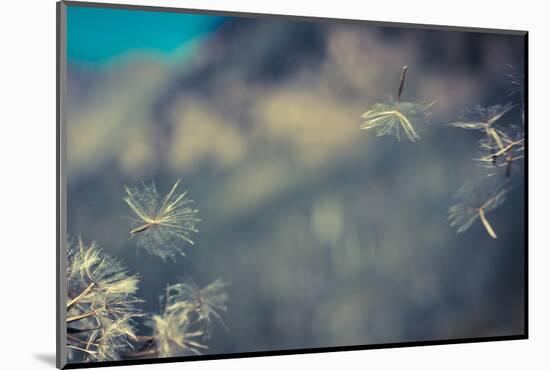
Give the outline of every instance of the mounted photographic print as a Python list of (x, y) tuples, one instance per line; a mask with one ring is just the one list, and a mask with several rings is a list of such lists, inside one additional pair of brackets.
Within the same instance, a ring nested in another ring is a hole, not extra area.
[(75, 2), (58, 2), (58, 231), (57, 366), (69, 368), (213, 359), (527, 338), (527, 32), (496, 30)]

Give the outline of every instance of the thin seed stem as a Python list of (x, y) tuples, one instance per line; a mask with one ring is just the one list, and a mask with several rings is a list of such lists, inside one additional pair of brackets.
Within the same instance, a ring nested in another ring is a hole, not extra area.
[(407, 67), (408, 69), (407, 65), (404, 65), (402, 71), (400, 79), (399, 87), (398, 88), (397, 97), (396, 99), (399, 104), (401, 96), (404, 87), (405, 77), (406, 79)]
[(483, 208), (479, 208), (478, 213), (479, 211), (480, 218), (482, 222), (483, 225), (488, 233), (492, 238), (497, 239), (497, 236), (494, 230), (490, 224), (488, 220), (485, 215)]
[(67, 311), (68, 311), (78, 303), (92, 290), (95, 285), (95, 282), (92, 282), (82, 293), (77, 296), (67, 303)]
[(504, 149), (504, 146), (500, 138), (500, 137), (495, 129), (491, 127), (487, 127), (486, 130), (487, 134), (495, 140), (495, 141), (498, 146), (500, 151)]
[(129, 232), (132, 234), (134, 234), (142, 232), (148, 229), (151, 225), (152, 224), (148, 223), (134, 229)]
[(158, 355), (159, 351), (158, 349), (151, 349), (151, 350), (135, 352), (136, 353), (127, 353), (123, 355), (127, 358), (137, 358), (141, 357), (148, 356)]
[(511, 143), (505, 147), (501, 149), (497, 152), (492, 155), (496, 156), (499, 156), (505, 153), (510, 150), (513, 146), (521, 144), (524, 140), (525, 139), (521, 139)]
[(508, 180), (511, 176), (512, 164), (512, 158), (509, 154), (506, 159), (506, 171), (505, 175)]
[(83, 340), (71, 335), (68, 335), (67, 337), (68, 339), (81, 344), (85, 344), (87, 349), (90, 346), (94, 346), (99, 347), (99, 344), (95, 343), (90, 343), (87, 341)]
[(91, 351), (78, 347), (70, 345), (67, 346), (67, 347), (72, 349), (84, 352), (89, 355), (95, 355), (99, 353), (96, 351)]
[(94, 315), (98, 313), (102, 308), (100, 309), (98, 309), (91, 311), (78, 315), (70, 317), (67, 318), (67, 323), (75, 322)]

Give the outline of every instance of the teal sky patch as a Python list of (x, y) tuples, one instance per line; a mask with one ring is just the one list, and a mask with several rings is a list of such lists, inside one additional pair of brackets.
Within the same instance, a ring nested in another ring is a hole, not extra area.
[(71, 6), (67, 7), (67, 51), (69, 60), (97, 63), (103, 63), (131, 51), (146, 50), (164, 54), (168, 57), (173, 52), (214, 30), (224, 21), (224, 17), (217, 16), (119, 9), (97, 8)]

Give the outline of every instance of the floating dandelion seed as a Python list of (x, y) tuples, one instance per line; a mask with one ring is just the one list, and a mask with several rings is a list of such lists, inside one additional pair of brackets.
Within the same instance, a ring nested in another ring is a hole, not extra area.
[(509, 190), (509, 186), (508, 182), (496, 181), (492, 178), (483, 177), (477, 182), (470, 182), (461, 188), (457, 195), (459, 202), (451, 207), (450, 206), (448, 219), (452, 227), (457, 227), (457, 233), (463, 233), (479, 218), (487, 232), (492, 238), (496, 239), (497, 235), (487, 218), (487, 214), (497, 208), (504, 203), (507, 194)]
[(365, 121), (361, 124), (360, 129), (364, 130), (375, 129), (377, 136), (392, 135), (401, 140), (401, 132), (403, 131), (410, 141), (415, 142), (421, 138), (416, 131), (414, 124), (425, 120), (430, 113), (429, 109), (436, 102), (434, 101), (428, 104), (405, 102), (401, 102), (400, 98), (403, 90), (407, 70), (407, 66), (404, 66), (402, 72), (396, 99), (386, 103), (379, 103), (375, 104), (361, 116)]
[(478, 105), (470, 109), (464, 111), (460, 121), (449, 124), (451, 126), (466, 129), (475, 130), (479, 130), (484, 132), (488, 140), (493, 142), (500, 149), (504, 148), (501, 136), (501, 132), (497, 129), (495, 124), (508, 112), (516, 106), (508, 104), (506, 105), (496, 105), (485, 107)]
[[(497, 238), (495, 231), (487, 218), (486, 214), (504, 203), (506, 195), (510, 188), (510, 180), (513, 164), (524, 157), (525, 144), (523, 100), (515, 104), (495, 105), (484, 107), (479, 104), (470, 109), (463, 111), (459, 121), (449, 124), (451, 126), (471, 130), (478, 130), (483, 133), (483, 138), (478, 142), (482, 153), (480, 157), (476, 158), (484, 167), (489, 169), (487, 177), (483, 177), (480, 182), (467, 184), (459, 193), (460, 203), (449, 208), (449, 220), (452, 226), (456, 226), (458, 233), (465, 232), (478, 217), (491, 238)], [(523, 91), (523, 85), (522, 76), (515, 71), (513, 67), (509, 66), (511, 70), (507, 75), (509, 84), (512, 88), (510, 95), (522, 97)], [(516, 107), (521, 108), (521, 125), (512, 124), (510, 120), (516, 119), (508, 117), (505, 121), (503, 117)], [(503, 173), (503, 177), (497, 176)]]
[(464, 110), (461, 115), (460, 120), (449, 124), (451, 126), (466, 129), (478, 130), (485, 131), (488, 136), (492, 137), (496, 140), (498, 140), (494, 135), (492, 131), (494, 125), (498, 121), (508, 112), (516, 106), (511, 104), (501, 105), (493, 105), (488, 107), (484, 107), (478, 104), (472, 108)]
[(410, 141), (416, 142), (420, 138), (413, 125), (415, 118), (425, 118), (428, 114), (429, 109), (433, 104), (433, 102), (427, 105), (415, 103), (405, 103), (391, 102), (389, 103), (377, 103), (369, 110), (361, 116), (366, 120), (360, 127), (362, 130), (375, 129), (378, 136), (391, 135), (397, 137), (398, 140), (401, 140), (401, 131), (403, 131)]
[(507, 64), (508, 72), (505, 74), (507, 78), (506, 82), (508, 86), (510, 96), (517, 96), (523, 99), (524, 91), (524, 76), (523, 72), (511, 64)]
[(199, 354), (201, 350), (209, 348), (203, 343), (209, 336), (209, 324), (214, 317), (221, 321), (220, 313), (226, 311), (228, 296), (225, 291), (226, 284), (220, 279), (201, 289), (193, 283), (180, 283), (168, 286), (165, 293), (161, 298), (161, 303), (164, 308), (162, 314), (153, 316), (150, 324), (155, 331), (151, 339), (151, 345), (146, 354), (155, 354), (160, 357), (166, 357)]
[(148, 253), (157, 255), (163, 259), (170, 258), (174, 260), (178, 254), (184, 255), (184, 243), (195, 244), (191, 239), (191, 235), (198, 232), (197, 225), (201, 220), (197, 217), (198, 210), (189, 206), (193, 201), (186, 198), (187, 192), (176, 194), (176, 190), (180, 182), (179, 179), (173, 186), (171, 190), (164, 198), (159, 195), (153, 182), (149, 185), (144, 183), (142, 189), (125, 187), (126, 193), (124, 200), (132, 210), (136, 216), (133, 221), (133, 227), (130, 233), (137, 238), (138, 247), (145, 249)]
[[(507, 113), (517, 106), (509, 104), (505, 105), (495, 105), (488, 107), (484, 107), (477, 105), (473, 108), (463, 112), (461, 121), (449, 124), (452, 126), (467, 129), (484, 131), (484, 138), (480, 140), (480, 147), (483, 153), (481, 157), (476, 159), (487, 167), (494, 169), (504, 167), (506, 179), (510, 177), (512, 163), (517, 160), (523, 158), (524, 138), (523, 129), (513, 125), (506, 127), (499, 125), (499, 120)], [(496, 173), (492, 171), (488, 174), (492, 177)]]
[(509, 95), (518, 101), (521, 108), (521, 117), (522, 123), (524, 126), (525, 118), (525, 98), (524, 100), (525, 92), (525, 79), (524, 72), (512, 65), (508, 64), (509, 71), (510, 72), (506, 73)]
[(192, 354), (197, 355), (201, 354), (200, 350), (209, 348), (201, 342), (205, 332), (201, 329), (192, 329), (190, 319), (187, 312), (179, 310), (170, 310), (161, 315), (153, 315), (153, 320), (155, 343), (155, 347), (152, 351), (160, 357), (184, 356)]
[(66, 307), (67, 311), (67, 338), (68, 356), (70, 360), (83, 360), (94, 361), (115, 360), (119, 358), (119, 352), (133, 348), (130, 341), (135, 340), (133, 319), (142, 316), (136, 306), (140, 301), (134, 296), (137, 289), (138, 280), (137, 276), (129, 276), (124, 268), (116, 259), (107, 255), (93, 243), (89, 246), (85, 246), (80, 238), (77, 243), (69, 243), (67, 272), (68, 294)]
[(210, 324), (215, 317), (223, 326), (225, 326), (221, 317), (221, 313), (227, 311), (227, 307), (228, 295), (225, 290), (229, 284), (220, 279), (218, 279), (205, 287), (201, 288), (195, 284), (189, 281), (170, 286), (169, 295), (174, 302), (185, 302), (191, 305), (194, 311), (197, 315), (197, 320)]
[(497, 128), (495, 129), (500, 141), (498, 142), (488, 137), (483, 138), (480, 142), (480, 147), (483, 153), (481, 157), (476, 159), (480, 162), (487, 168), (490, 169), (489, 176), (499, 175), (500, 169), (504, 169), (505, 177), (510, 179), (513, 163), (524, 158), (525, 141), (523, 128), (515, 125), (504, 128)]

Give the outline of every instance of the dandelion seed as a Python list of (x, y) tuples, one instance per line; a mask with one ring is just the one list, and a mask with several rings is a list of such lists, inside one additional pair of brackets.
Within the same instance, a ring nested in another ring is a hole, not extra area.
[(165, 260), (170, 257), (173, 261), (178, 254), (184, 255), (184, 244), (194, 245), (190, 235), (198, 232), (197, 225), (201, 220), (197, 217), (198, 211), (189, 206), (193, 201), (187, 198), (187, 192), (175, 193), (181, 180), (178, 180), (167, 195), (163, 197), (157, 192), (154, 182), (148, 185), (144, 183), (142, 189), (125, 187), (126, 195), (124, 200), (134, 213), (133, 225), (130, 234), (137, 238), (137, 245), (145, 250), (150, 254), (154, 254)]
[(506, 105), (495, 105), (488, 107), (484, 107), (477, 105), (473, 108), (463, 112), (461, 121), (450, 124), (452, 126), (467, 129), (479, 130), (485, 133), (484, 138), (480, 140), (480, 148), (483, 154), (477, 160), (490, 169), (489, 176), (493, 176), (498, 173), (493, 169), (505, 168), (505, 177), (509, 179), (511, 172), (512, 162), (523, 158), (524, 138), (523, 128), (513, 125), (506, 126), (500, 125), (500, 119), (517, 105), (508, 104)]
[(462, 233), (469, 229), (474, 222), (479, 218), (487, 232), (492, 238), (496, 239), (497, 235), (487, 217), (487, 213), (491, 212), (503, 204), (509, 189), (509, 182), (496, 181), (492, 178), (485, 177), (476, 182), (470, 182), (461, 188), (457, 195), (458, 203), (450, 207), (448, 219), (451, 226), (457, 228), (457, 233)]
[(516, 106), (508, 104), (506, 105), (496, 105), (485, 107), (478, 105), (470, 109), (463, 111), (462, 116), (460, 121), (449, 124), (451, 126), (465, 129), (476, 130), (480, 130), (485, 133), (487, 140), (493, 142), (501, 151), (504, 147), (501, 132), (497, 129), (495, 124), (508, 112)]
[(169, 301), (173, 304), (190, 304), (197, 315), (197, 320), (204, 321), (209, 325), (215, 317), (223, 326), (224, 324), (220, 313), (227, 311), (227, 307), (228, 295), (225, 290), (229, 284), (220, 279), (218, 279), (205, 287), (201, 288), (192, 282), (189, 281), (176, 284), (171, 286), (168, 293)]
[(169, 357), (179, 355), (200, 354), (200, 350), (209, 348), (203, 343), (210, 335), (210, 323), (214, 317), (222, 323), (220, 313), (226, 311), (228, 296), (225, 291), (226, 284), (220, 279), (201, 289), (195, 284), (188, 282), (169, 285), (166, 289), (166, 293), (160, 297), (164, 310), (162, 314), (153, 316), (151, 325), (154, 329), (154, 340), (156, 354), (160, 357)]
[(398, 90), (395, 98), (386, 103), (376, 103), (367, 111), (362, 116), (364, 121), (359, 128), (363, 130), (375, 130), (378, 136), (390, 135), (395, 136), (399, 141), (401, 138), (401, 132), (404, 132), (408, 139), (414, 142), (420, 139), (415, 127), (416, 124), (427, 119), (430, 114), (430, 108), (436, 102), (434, 101), (428, 104), (405, 102), (401, 102), (401, 96), (403, 89), (407, 70), (407, 66), (404, 66), (402, 72)]
[(187, 312), (179, 310), (170, 310), (161, 315), (154, 315), (152, 319), (154, 328), (155, 346), (154, 351), (158, 357), (167, 357), (193, 355), (200, 355), (202, 349), (207, 349), (208, 347), (202, 343), (201, 339), (205, 333), (200, 329), (197, 330), (191, 329), (191, 323)]
[(523, 99), (525, 82), (524, 84), (524, 76), (523, 72), (511, 64), (507, 64), (508, 72), (505, 74), (507, 79), (506, 81), (507, 83), (510, 96), (517, 96)]
[(504, 128), (494, 128), (500, 140), (497, 144), (493, 139), (486, 137), (480, 140), (480, 147), (482, 151), (482, 156), (476, 159), (485, 167), (489, 169), (488, 176), (494, 176), (499, 175), (501, 169), (504, 169), (505, 178), (510, 178), (513, 164), (517, 161), (523, 159), (524, 155), (525, 141), (523, 128), (514, 125)]
[(67, 308), (67, 343), (69, 360), (105, 361), (118, 359), (120, 352), (131, 348), (131, 342), (135, 337), (133, 320), (141, 315), (136, 306), (140, 301), (134, 296), (137, 289), (138, 280), (137, 276), (129, 276), (123, 266), (114, 258), (106, 254), (93, 243), (87, 247), (79, 238), (78, 243), (70, 242), (68, 252), (67, 280), (68, 284)]
[(448, 124), (451, 126), (465, 129), (480, 130), (485, 131), (488, 136), (494, 136), (490, 131), (493, 125), (503, 117), (503, 116), (516, 106), (511, 104), (501, 105), (493, 105), (488, 107), (484, 107), (478, 104), (471, 108), (464, 110), (461, 114), (460, 121)]
[(521, 107), (521, 113), (522, 125), (524, 125), (525, 119), (525, 98), (524, 100), (525, 92), (525, 79), (524, 72), (512, 65), (508, 64), (509, 71), (510, 72), (506, 73), (509, 95), (518, 101), (518, 103)]
[(362, 115), (365, 120), (360, 129), (365, 130), (372, 129), (376, 130), (377, 136), (392, 135), (401, 141), (401, 132), (403, 131), (409, 140), (414, 142), (421, 139), (413, 125), (416, 119), (424, 119), (429, 113), (429, 109), (434, 102), (427, 105), (405, 102), (401, 103), (397, 102), (390, 102), (388, 103), (377, 103), (369, 110)]

